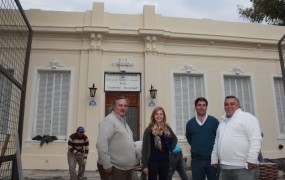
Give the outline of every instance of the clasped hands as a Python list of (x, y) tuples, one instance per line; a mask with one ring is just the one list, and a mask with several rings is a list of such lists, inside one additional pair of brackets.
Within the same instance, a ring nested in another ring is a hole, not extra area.
[(256, 164), (247, 162), (247, 165), (248, 169), (254, 169), (258, 167), (258, 165)]
[[(256, 164), (247, 162), (247, 169), (254, 169), (258, 167), (258, 165)], [(212, 164), (212, 167), (216, 169), (216, 167), (217, 169), (219, 165), (217, 164)]]

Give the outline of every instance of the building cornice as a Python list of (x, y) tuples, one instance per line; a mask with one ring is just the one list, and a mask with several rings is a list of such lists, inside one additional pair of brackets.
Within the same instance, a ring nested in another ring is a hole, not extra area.
[(91, 32), (92, 33), (108, 34), (110, 36), (114, 35), (127, 36), (133, 36), (144, 37), (149, 35), (153, 35), (162, 39), (169, 39), (173, 40), (177, 39), (177, 40), (181, 39), (186, 40), (199, 40), (213, 42), (211, 43), (223, 42), (251, 44), (262, 45), (276, 45), (279, 39), (272, 39), (264, 37), (265, 38), (256, 38), (244, 36), (231, 36), (208, 34), (183, 33), (179, 32), (173, 32), (155, 29), (141, 29), (137, 30), (123, 29), (113, 29), (106, 27), (91, 27), (87, 26), (81, 27), (63, 27), (41, 26), (33, 26), (32, 28), (34, 32), (34, 37), (38, 34), (48, 34), (57, 36), (57, 34), (63, 34), (61, 33), (72, 35), (85, 35), (89, 36)]

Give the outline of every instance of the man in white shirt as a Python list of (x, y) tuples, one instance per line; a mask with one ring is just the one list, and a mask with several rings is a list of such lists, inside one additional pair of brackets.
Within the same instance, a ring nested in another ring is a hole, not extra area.
[(211, 157), (211, 163), (214, 168), (218, 168), (219, 164), (221, 169), (222, 179), (241, 180), (255, 180), (259, 179), (258, 174), (258, 156), (261, 148), (262, 138), (259, 123), (256, 117), (247, 112), (243, 112), (240, 108), (239, 100), (234, 96), (226, 96), (224, 103), (224, 108), (226, 115), (220, 123), (218, 128), (214, 146)]

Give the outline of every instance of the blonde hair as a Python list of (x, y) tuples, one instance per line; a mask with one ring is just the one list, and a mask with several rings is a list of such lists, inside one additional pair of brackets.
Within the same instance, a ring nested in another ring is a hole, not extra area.
[(168, 124), (166, 122), (166, 116), (165, 112), (163, 108), (159, 106), (158, 106), (156, 107), (155, 107), (152, 113), (150, 120), (149, 127), (153, 126), (156, 122), (155, 121), (155, 117), (154, 117), (156, 113), (160, 110), (162, 111), (164, 117), (162, 121), (168, 128)]

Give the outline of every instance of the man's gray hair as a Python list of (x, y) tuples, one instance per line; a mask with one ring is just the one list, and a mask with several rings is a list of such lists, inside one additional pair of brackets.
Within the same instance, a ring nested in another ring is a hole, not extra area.
[(114, 98), (112, 102), (112, 107), (114, 107), (116, 105), (117, 101), (122, 99), (126, 100), (128, 106), (129, 104), (129, 103), (128, 99), (124, 96), (118, 96)]

